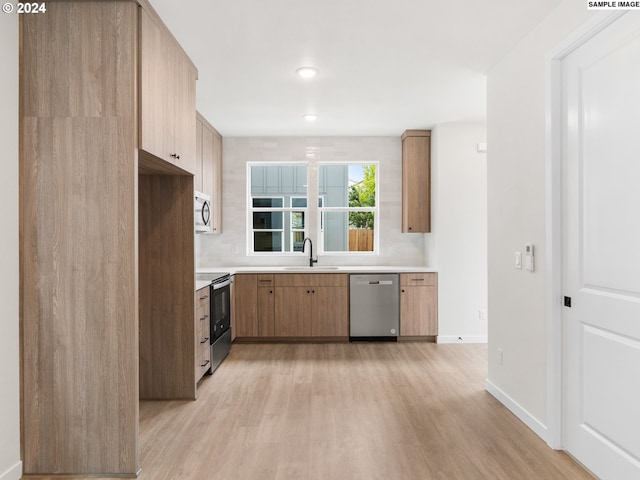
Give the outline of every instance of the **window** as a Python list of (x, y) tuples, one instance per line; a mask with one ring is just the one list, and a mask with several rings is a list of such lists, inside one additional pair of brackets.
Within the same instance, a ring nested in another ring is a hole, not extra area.
[(324, 204), (319, 207), (321, 217), (320, 240), (320, 252), (329, 253), (346, 253), (365, 252), (372, 253), (377, 251), (375, 227), (377, 223), (377, 169), (375, 164), (320, 164), (319, 169), (318, 194), (324, 199)]
[[(250, 163), (248, 167), (248, 183), (250, 192), (248, 202), (248, 254), (299, 254), (302, 250), (304, 238), (310, 235), (318, 246), (319, 253), (375, 253), (377, 249), (377, 165), (372, 163), (327, 163), (318, 165), (317, 179), (312, 178), (314, 186), (318, 185), (317, 198), (308, 199), (307, 184), (307, 164)], [(312, 219), (317, 220), (311, 227), (308, 223), (310, 213)], [(309, 212), (309, 203), (313, 210)]]
[(250, 252), (264, 254), (277, 253), (298, 252), (302, 250), (302, 244), (306, 235), (307, 187), (307, 170), (306, 165), (274, 165), (256, 164), (249, 166), (249, 183), (250, 187), (249, 210), (249, 220), (251, 224)]

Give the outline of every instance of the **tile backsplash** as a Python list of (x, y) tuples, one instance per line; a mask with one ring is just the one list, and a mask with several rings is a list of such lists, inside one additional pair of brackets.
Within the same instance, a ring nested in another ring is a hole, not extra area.
[[(247, 162), (306, 162), (310, 172), (308, 189), (311, 201), (312, 193), (317, 191), (316, 174), (318, 162), (378, 162), (379, 245), (377, 254), (348, 254), (320, 255), (318, 265), (377, 265), (426, 266), (425, 249), (425, 238), (431, 234), (401, 234), (402, 196), (402, 152), (400, 136), (394, 137), (225, 137), (223, 143), (223, 216), (222, 235), (196, 235), (196, 260), (198, 268), (232, 266), (269, 266), (306, 265), (306, 256), (298, 255), (270, 256), (247, 255)], [(309, 213), (308, 234), (317, 246), (317, 214), (312, 208)]]

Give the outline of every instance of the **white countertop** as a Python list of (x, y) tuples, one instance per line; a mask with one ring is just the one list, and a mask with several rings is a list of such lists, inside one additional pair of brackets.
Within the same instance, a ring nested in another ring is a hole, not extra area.
[(196, 280), (195, 285), (195, 290), (197, 291), (203, 288), (205, 288), (211, 285), (211, 281), (208, 281)]
[(332, 266), (318, 265), (313, 267), (303, 266), (260, 266), (252, 267), (248, 266), (226, 267), (202, 267), (197, 269), (197, 273), (213, 273), (228, 272), (232, 274), (241, 273), (346, 273), (412, 273), (437, 272), (436, 269), (425, 267), (397, 266)]

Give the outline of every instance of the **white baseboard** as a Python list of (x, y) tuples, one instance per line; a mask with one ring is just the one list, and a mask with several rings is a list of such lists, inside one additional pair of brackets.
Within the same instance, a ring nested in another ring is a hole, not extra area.
[(547, 441), (548, 431), (547, 427), (538, 420), (498, 387), (488, 380), (486, 380), (485, 387), (487, 391), (499, 401), (517, 417), (529, 428), (546, 442)]
[(465, 343), (467, 344), (488, 343), (488, 335), (474, 336), (448, 336), (438, 335), (436, 338), (436, 342), (440, 344), (452, 344), (456, 343), (460, 344)]
[(20, 461), (4, 472), (0, 474), (0, 480), (19, 480), (22, 476), (22, 462)]

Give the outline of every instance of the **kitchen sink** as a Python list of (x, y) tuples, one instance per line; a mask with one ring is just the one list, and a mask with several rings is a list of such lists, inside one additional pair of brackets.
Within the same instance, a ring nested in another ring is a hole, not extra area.
[(284, 267), (284, 270), (293, 271), (312, 271), (332, 270), (336, 270), (340, 267), (334, 266), (316, 266), (312, 267), (308, 266), (294, 266), (290, 267)]

